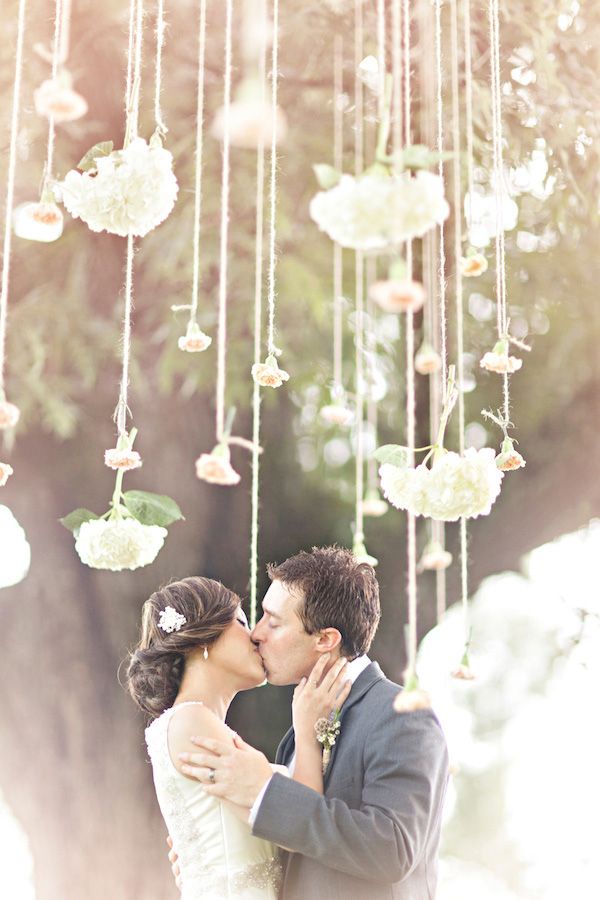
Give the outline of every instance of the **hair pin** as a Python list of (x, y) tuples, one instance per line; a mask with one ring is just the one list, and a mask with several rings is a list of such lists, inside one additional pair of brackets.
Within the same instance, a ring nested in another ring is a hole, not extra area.
[(168, 633), (177, 632), (187, 621), (183, 615), (179, 613), (171, 606), (167, 606), (164, 610), (161, 611), (159, 618), (158, 627)]

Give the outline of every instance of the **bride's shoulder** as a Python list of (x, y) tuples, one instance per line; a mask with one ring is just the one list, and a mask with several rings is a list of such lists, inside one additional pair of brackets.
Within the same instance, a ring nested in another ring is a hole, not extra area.
[(192, 736), (210, 738), (231, 744), (233, 743), (233, 733), (208, 707), (200, 703), (183, 703), (174, 707), (170, 718), (168, 732), (168, 743), (169, 753), (176, 768), (181, 772), (181, 762), (178, 757), (181, 752), (200, 752), (197, 746), (190, 741)]

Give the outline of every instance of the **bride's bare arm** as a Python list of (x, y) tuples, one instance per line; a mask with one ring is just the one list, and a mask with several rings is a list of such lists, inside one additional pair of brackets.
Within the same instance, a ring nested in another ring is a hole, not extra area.
[(316, 738), (315, 724), (319, 718), (328, 718), (331, 713), (340, 708), (350, 692), (351, 682), (345, 678), (346, 658), (339, 659), (325, 672), (329, 659), (327, 653), (318, 661), (307, 679), (303, 679), (295, 689), (292, 707), (293, 721), (295, 736), (295, 758), (293, 779), (323, 794), (322, 747)]

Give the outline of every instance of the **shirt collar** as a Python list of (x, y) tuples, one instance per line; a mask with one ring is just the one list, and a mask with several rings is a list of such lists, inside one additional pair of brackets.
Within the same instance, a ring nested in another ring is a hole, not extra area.
[(345, 677), (350, 680), (353, 684), (361, 673), (371, 664), (370, 658), (365, 654), (364, 654), (351, 661), (349, 661), (346, 668)]

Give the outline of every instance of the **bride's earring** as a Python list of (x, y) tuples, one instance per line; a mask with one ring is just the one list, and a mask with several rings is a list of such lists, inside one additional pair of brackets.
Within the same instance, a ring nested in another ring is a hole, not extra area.
[(204, 660), (207, 660), (208, 658), (208, 650), (206, 646), (204, 647), (203, 656)]

